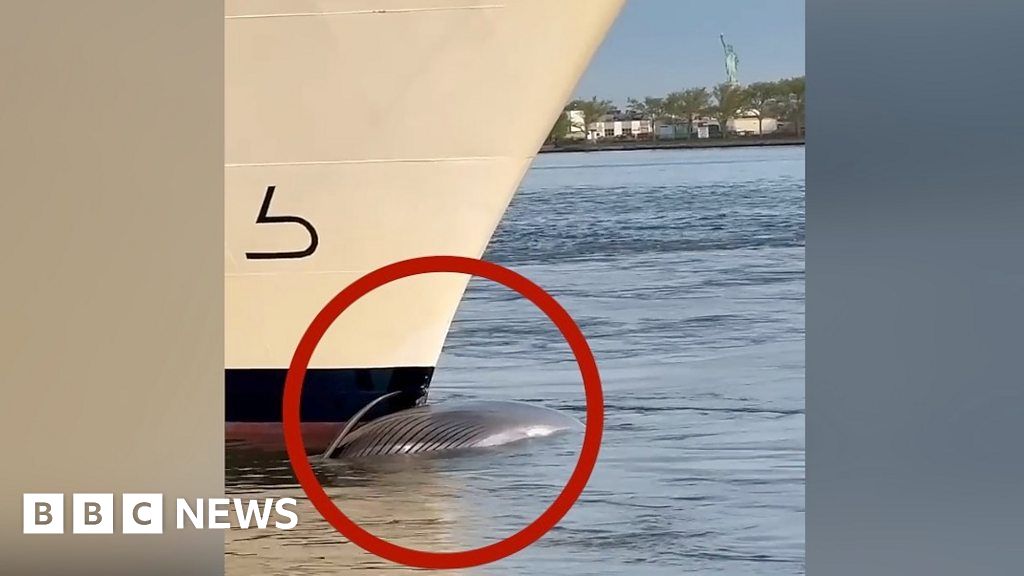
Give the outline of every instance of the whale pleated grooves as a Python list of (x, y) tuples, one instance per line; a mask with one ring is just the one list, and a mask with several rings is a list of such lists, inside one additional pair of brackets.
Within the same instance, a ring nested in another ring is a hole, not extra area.
[[(432, 453), (498, 446), (532, 438), (543, 437), (569, 430), (583, 430), (583, 424), (578, 420), (559, 411), (522, 402), (506, 401), (473, 401), (469, 402), (446, 402), (403, 410), (374, 420), (354, 429), (356, 422), (351, 422), (338, 436), (322, 456), (331, 459), (410, 454)], [(363, 414), (358, 414), (352, 420), (356, 420)]]

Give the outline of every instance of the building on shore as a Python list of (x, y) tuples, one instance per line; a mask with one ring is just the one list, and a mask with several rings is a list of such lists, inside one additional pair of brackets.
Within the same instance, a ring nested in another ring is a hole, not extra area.
[(695, 138), (700, 139), (720, 137), (721, 133), (718, 120), (710, 117), (695, 117), (691, 123), (684, 119), (665, 119), (659, 121), (656, 129), (657, 137), (666, 140)]
[[(665, 118), (653, 122), (648, 118), (614, 110), (597, 121), (585, 126), (585, 118), (582, 110), (569, 110), (565, 112), (568, 122), (564, 138), (570, 140), (631, 139), (641, 140), (654, 138), (666, 140), (695, 138), (701, 139), (722, 137), (723, 132), (718, 119), (710, 116), (702, 116), (694, 118), (692, 124), (685, 119)], [(757, 110), (745, 110), (735, 117), (728, 120), (725, 127), (725, 132), (738, 135), (762, 135), (774, 133), (780, 129), (780, 123), (777, 119), (765, 116), (759, 120)]]
[[(630, 139), (641, 139), (650, 138), (653, 131), (653, 124), (651, 120), (635, 114), (624, 113), (618, 110), (613, 110), (596, 121), (591, 123), (587, 126), (586, 139), (593, 140), (607, 138)], [(570, 121), (575, 126), (570, 129), (569, 138), (574, 131), (578, 134), (582, 132), (583, 112), (573, 110), (568, 112)]]
[(565, 137), (568, 139), (576, 140), (591, 139), (588, 131), (586, 128), (584, 114), (581, 110), (569, 110), (565, 112), (568, 121), (568, 128)]
[(776, 132), (779, 128), (777, 119), (765, 116), (759, 120), (757, 110), (746, 110), (728, 121), (726, 127), (729, 132), (741, 135), (757, 135), (770, 134)]
[(610, 115), (597, 122), (591, 123), (589, 129), (592, 139), (611, 138), (636, 138), (641, 139), (650, 137), (653, 131), (651, 120), (647, 119), (625, 115)]
[[(722, 131), (719, 120), (712, 117), (696, 117), (691, 125), (684, 120), (672, 122), (664, 121), (658, 123), (656, 131), (658, 139), (713, 138), (721, 137)], [(726, 122), (725, 131), (730, 134), (743, 135), (761, 135), (775, 133), (779, 128), (779, 123), (777, 119), (765, 116), (759, 120), (755, 110), (747, 110)]]

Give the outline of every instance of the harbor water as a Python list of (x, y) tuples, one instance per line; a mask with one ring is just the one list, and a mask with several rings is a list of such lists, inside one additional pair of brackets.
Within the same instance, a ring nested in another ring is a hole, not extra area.
[[(587, 489), (563, 521), (534, 545), (496, 564), (451, 573), (480, 574), (709, 574), (750, 575), (803, 574), (804, 564), (804, 147), (774, 147), (548, 154), (536, 158), (484, 256), (529, 277), (556, 298), (578, 322), (595, 354), (603, 380), (606, 420), (600, 457)], [(438, 551), (473, 549), (509, 536), (536, 518), (559, 493), (577, 459), (582, 434), (569, 433), (463, 455), (317, 465), (319, 477), (340, 510), (376, 535), (406, 547)], [(430, 402), (517, 400), (555, 408), (585, 421), (585, 401), (579, 371), (561, 334), (539, 310), (507, 288), (474, 278), (456, 315), (430, 390)], [(298, 498), (300, 521), (295, 530), (229, 530), (226, 535), (227, 574), (401, 574), (418, 572), (377, 558), (345, 540), (314, 511), (297, 485), (283, 452), (227, 447), (227, 495)]]

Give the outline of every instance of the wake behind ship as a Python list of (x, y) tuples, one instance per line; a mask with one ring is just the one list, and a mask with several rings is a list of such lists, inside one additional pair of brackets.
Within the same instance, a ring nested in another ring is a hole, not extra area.
[[(284, 379), (294, 348), (311, 319), (336, 292), (372, 269), (407, 258), (440, 254), (480, 257), (523, 176), (578, 79), (620, 9), (623, 0), (507, 0), (503, 2), (455, 0), (227, 0), (225, 18), (225, 310), (225, 399), (228, 437), (248, 434), (261, 425), (280, 422)], [(303, 387), (302, 421), (328, 434), (373, 399), (390, 392), (402, 391), (378, 405), (375, 416), (423, 403), (448, 330), (469, 278), (459, 274), (430, 274), (403, 279), (369, 293), (338, 318), (317, 348)]]

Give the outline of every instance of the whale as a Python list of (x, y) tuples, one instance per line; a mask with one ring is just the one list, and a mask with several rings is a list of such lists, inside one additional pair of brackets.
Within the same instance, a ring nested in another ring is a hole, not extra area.
[[(353, 417), (321, 456), (326, 460), (348, 459), (398, 455), (431, 454), (492, 447), (573, 430), (583, 430), (583, 425), (578, 419), (557, 410), (518, 401), (451, 401), (414, 407), (383, 416), (358, 426), (358, 419), (373, 407), (376, 401), (369, 404)], [(385, 400), (385, 395), (376, 400)]]

